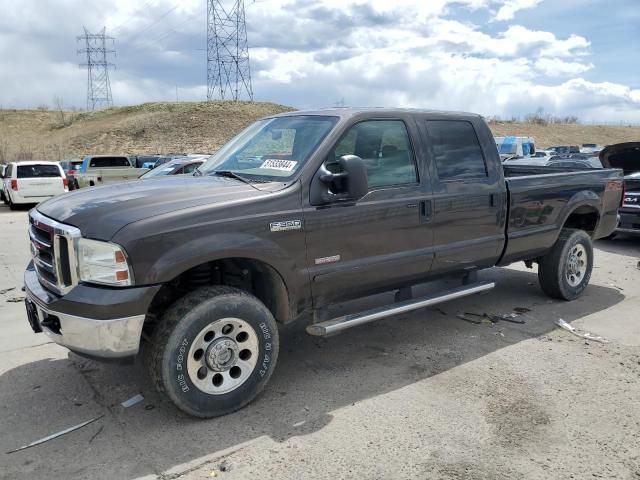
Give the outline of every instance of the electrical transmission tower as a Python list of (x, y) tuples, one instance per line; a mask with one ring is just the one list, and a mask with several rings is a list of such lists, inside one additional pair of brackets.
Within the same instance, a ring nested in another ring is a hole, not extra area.
[(113, 102), (109, 77), (109, 68), (115, 65), (108, 62), (108, 55), (115, 54), (115, 50), (106, 48), (109, 40), (113, 44), (114, 38), (106, 35), (106, 27), (96, 34), (92, 34), (83, 26), (84, 31), (83, 35), (77, 37), (77, 41), (85, 41), (85, 49), (78, 50), (78, 54), (86, 54), (87, 62), (79, 66), (87, 68), (88, 74), (87, 97), (87, 110), (94, 110), (113, 106)]
[(224, 99), (229, 98), (236, 101), (245, 95), (251, 102), (253, 98), (245, 17), (244, 0), (207, 0), (207, 99), (211, 101), (217, 98)]

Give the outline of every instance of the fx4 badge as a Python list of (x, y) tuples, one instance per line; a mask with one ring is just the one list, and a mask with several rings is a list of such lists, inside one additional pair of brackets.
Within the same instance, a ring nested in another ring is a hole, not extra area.
[(271, 232), (277, 232), (295, 230), (302, 230), (302, 220), (287, 220), (289, 221), (274, 222), (270, 223), (270, 228)]

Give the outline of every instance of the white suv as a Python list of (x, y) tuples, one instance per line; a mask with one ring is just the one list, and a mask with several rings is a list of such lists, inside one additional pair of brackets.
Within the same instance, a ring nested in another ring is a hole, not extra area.
[(15, 205), (38, 203), (60, 194), (68, 192), (68, 181), (64, 172), (59, 163), (43, 161), (26, 161), (22, 162), (12, 162), (7, 165), (2, 184), (4, 201), (13, 210)]

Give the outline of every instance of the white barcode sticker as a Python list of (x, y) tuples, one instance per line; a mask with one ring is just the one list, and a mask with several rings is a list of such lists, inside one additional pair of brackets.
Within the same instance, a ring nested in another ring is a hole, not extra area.
[(296, 166), (298, 162), (290, 160), (268, 159), (263, 162), (260, 168), (267, 169), (286, 171), (293, 171)]

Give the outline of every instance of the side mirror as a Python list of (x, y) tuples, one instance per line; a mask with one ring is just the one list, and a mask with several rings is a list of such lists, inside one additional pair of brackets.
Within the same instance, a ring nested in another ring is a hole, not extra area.
[(336, 202), (354, 200), (358, 200), (368, 193), (368, 180), (367, 169), (363, 161), (360, 157), (353, 155), (346, 155), (341, 157), (334, 163), (324, 163), (320, 168), (314, 177), (311, 186), (310, 199), (311, 205), (319, 205)]

